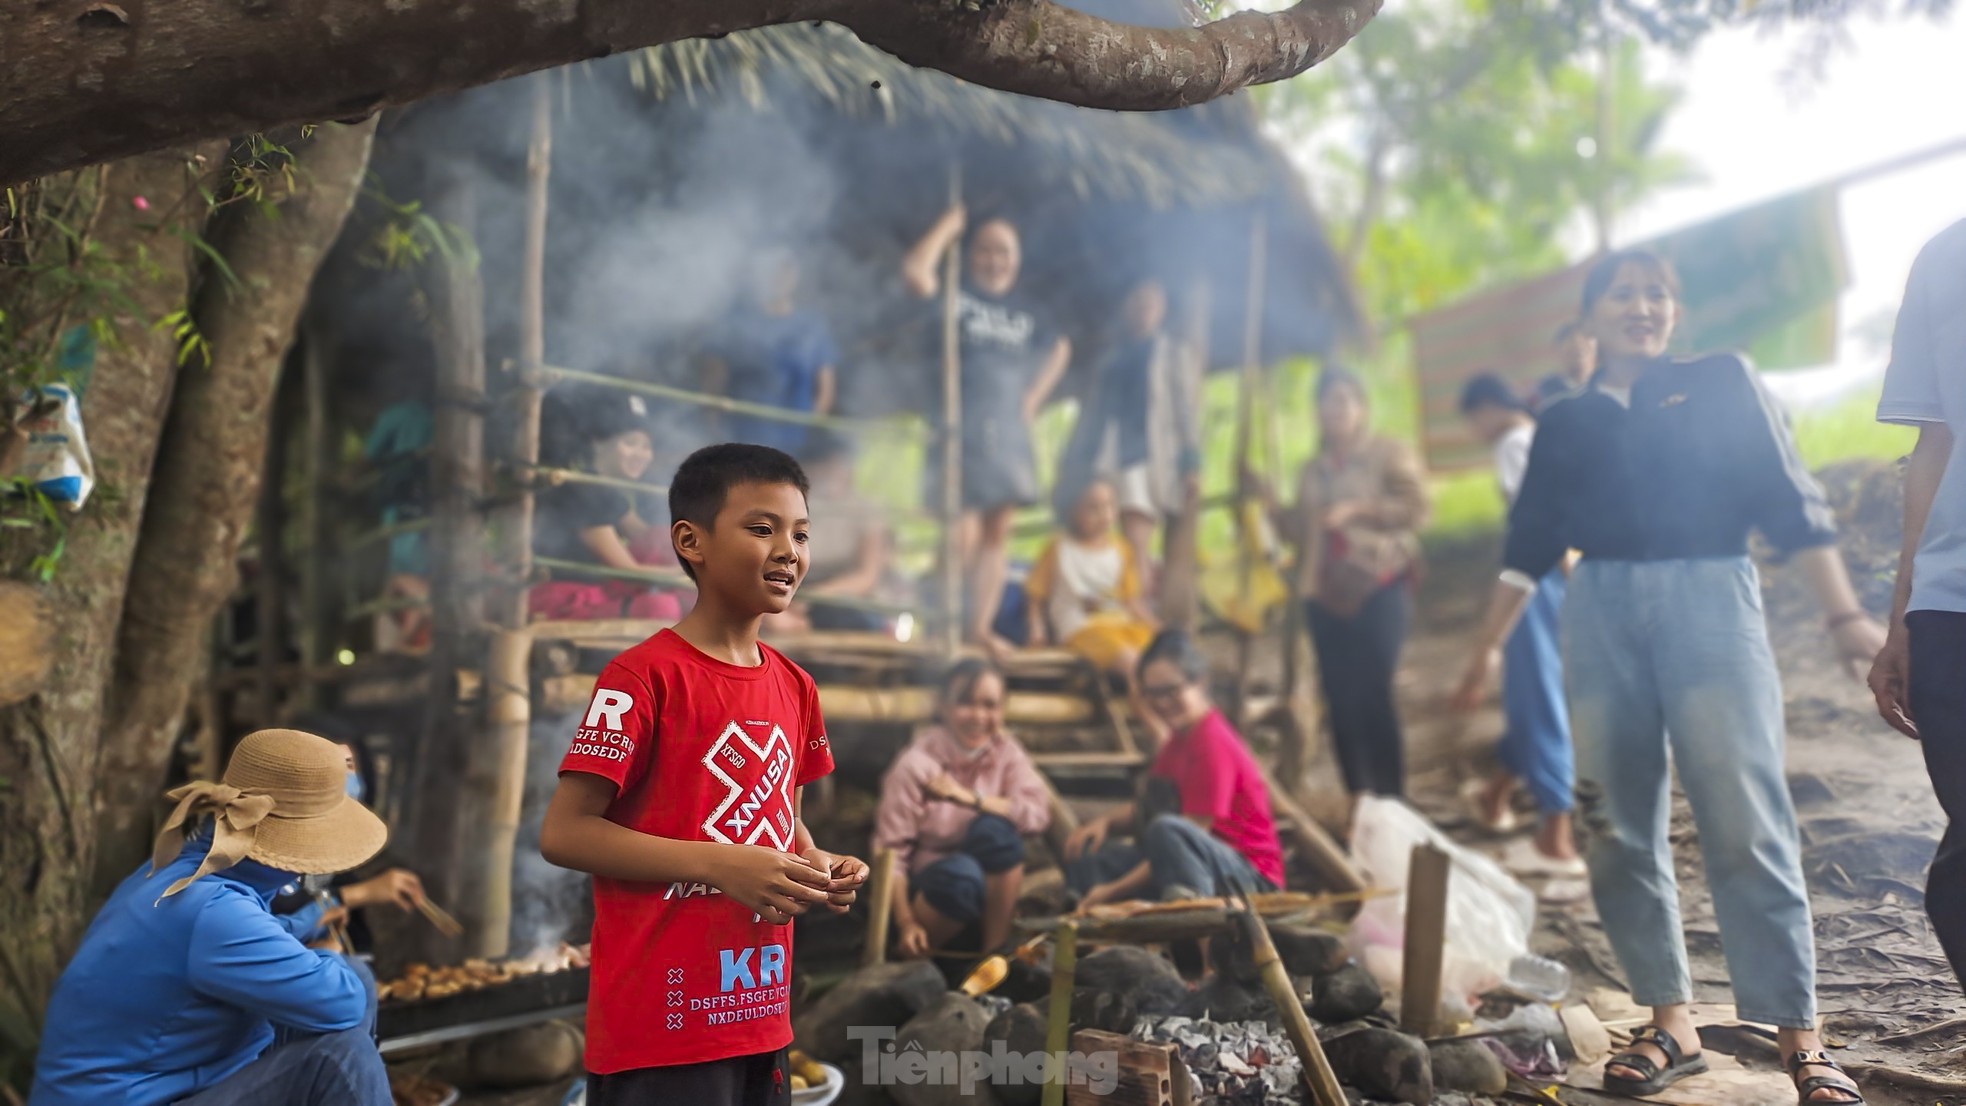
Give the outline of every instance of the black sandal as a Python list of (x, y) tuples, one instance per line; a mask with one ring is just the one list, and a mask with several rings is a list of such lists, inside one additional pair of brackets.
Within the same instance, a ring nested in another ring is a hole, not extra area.
[[(1840, 1074), (1833, 1076), (1813, 1076), (1797, 1084), (1799, 1106), (1863, 1106), (1865, 1099), (1858, 1087), (1845, 1073), (1841, 1066), (1821, 1050), (1797, 1051), (1786, 1058), (1785, 1065), (1793, 1081), (1804, 1067), (1824, 1067)], [(1844, 1099), (1820, 1100), (1811, 1098), (1818, 1090), (1830, 1089), (1853, 1097)]]
[[(1632, 1097), (1652, 1096), (1687, 1077), (1707, 1072), (1709, 1068), (1703, 1053), (1687, 1056), (1675, 1038), (1658, 1025), (1647, 1025), (1633, 1032), (1633, 1045), (1648, 1044), (1659, 1049), (1669, 1062), (1663, 1068), (1648, 1056), (1635, 1051), (1625, 1051), (1614, 1056), (1607, 1063), (1603, 1081), (1605, 1089), (1612, 1093)], [(1609, 1072), (1615, 1066), (1641, 1072), (1642, 1079), (1617, 1076)]]

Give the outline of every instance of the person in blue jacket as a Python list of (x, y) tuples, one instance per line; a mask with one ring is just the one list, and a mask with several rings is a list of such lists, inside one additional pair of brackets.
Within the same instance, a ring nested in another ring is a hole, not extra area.
[(289, 729), (250, 734), (235, 750), (221, 783), (194, 782), (169, 793), (176, 806), (160, 835), (153, 859), (122, 882), (94, 920), (55, 989), (46, 1016), (29, 1106), (118, 1103), (122, 1106), (228, 1106), (274, 1102), (293, 1106), (387, 1106), (391, 1101), (387, 1075), (373, 1039), (375, 981), (359, 961), (304, 945), (274, 919), (268, 905), (274, 894), (303, 875), (339, 872), (364, 863), (380, 850), (388, 833), (380, 818), (347, 795), (345, 753), (326, 739)]

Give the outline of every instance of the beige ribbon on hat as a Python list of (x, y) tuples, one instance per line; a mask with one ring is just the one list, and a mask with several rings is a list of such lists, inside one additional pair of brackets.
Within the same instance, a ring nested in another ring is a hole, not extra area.
[(172, 862), (181, 850), (185, 839), (183, 828), (189, 820), (207, 813), (215, 814), (213, 843), (205, 859), (191, 875), (173, 882), (159, 898), (170, 897), (203, 876), (227, 869), (244, 860), (256, 841), (258, 825), (274, 810), (275, 800), (270, 794), (250, 793), (223, 783), (199, 781), (171, 790), (166, 797), (177, 802), (154, 845), (152, 874)]

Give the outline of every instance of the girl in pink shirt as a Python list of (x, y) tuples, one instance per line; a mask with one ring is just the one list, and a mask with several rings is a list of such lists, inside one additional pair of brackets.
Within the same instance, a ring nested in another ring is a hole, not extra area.
[[(1086, 824), (1066, 842), (1067, 884), (1081, 896), (1080, 908), (1149, 895), (1166, 900), (1221, 895), (1237, 889), (1274, 890), (1284, 885), (1282, 856), (1264, 777), (1245, 744), (1207, 696), (1207, 663), (1184, 632), (1168, 629), (1157, 636), (1141, 657), (1139, 683), (1143, 699), (1172, 731), (1150, 770), (1149, 784), (1167, 781), (1178, 795), (1176, 809), (1156, 814), (1135, 803)], [(1108, 841), (1114, 830), (1133, 834), (1133, 842)]]
[(925, 956), (973, 927), (980, 929), (981, 946), (987, 953), (1006, 944), (1023, 873), (1024, 836), (1044, 832), (1050, 820), (1049, 791), (1025, 751), (1003, 728), (1004, 678), (990, 662), (973, 658), (954, 665), (943, 683), (942, 725), (922, 732), (900, 755), (884, 777), (872, 847), (897, 850), (898, 860), (890, 897), (900, 955), (911, 958)]

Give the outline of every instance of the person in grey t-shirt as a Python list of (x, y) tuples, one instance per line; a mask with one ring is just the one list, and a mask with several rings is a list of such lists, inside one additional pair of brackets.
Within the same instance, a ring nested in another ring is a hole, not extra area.
[(1869, 680), (1881, 714), (1893, 727), (1920, 741), (1937, 796), (1950, 821), (1928, 876), (1927, 911), (1956, 976), (1966, 984), (1966, 434), (1958, 433), (1966, 424), (1966, 219), (1929, 241), (1914, 263), (1895, 329), (1892, 356), (1877, 414), (1880, 421), (1916, 426), (1920, 434), (1906, 472), (1903, 547), (1887, 643), (1875, 661)]

